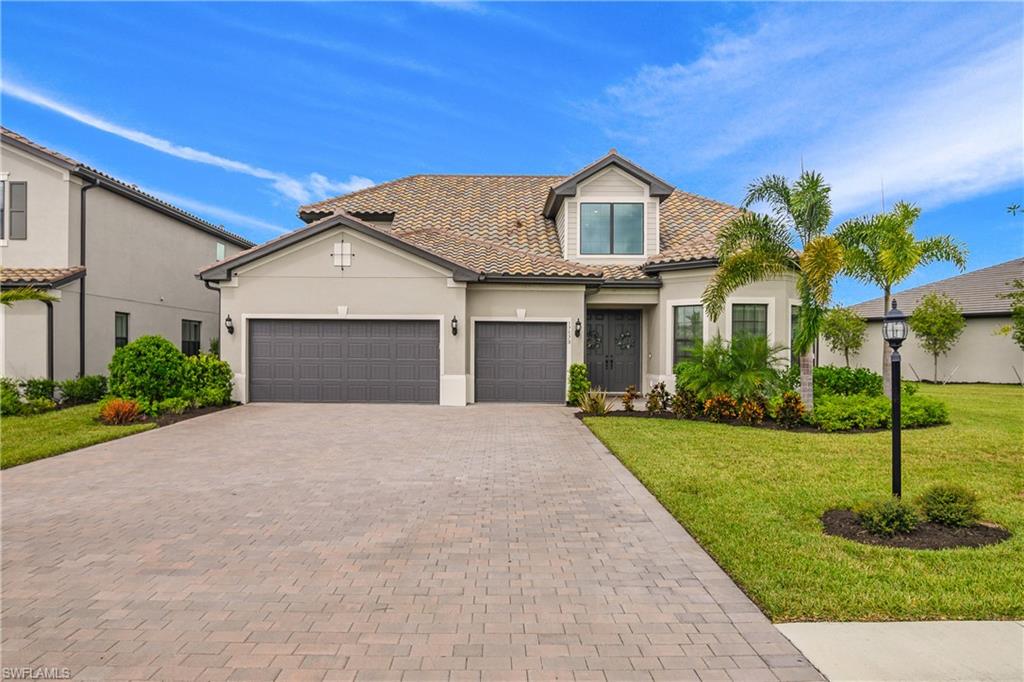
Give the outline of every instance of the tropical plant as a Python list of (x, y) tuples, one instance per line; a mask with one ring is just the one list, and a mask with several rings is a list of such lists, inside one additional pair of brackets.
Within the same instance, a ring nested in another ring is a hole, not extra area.
[(702, 413), (703, 405), (694, 392), (686, 389), (682, 389), (673, 395), (670, 400), (670, 409), (673, 415), (680, 418), (687, 418), (691, 419)]
[(590, 391), (591, 385), (587, 368), (585, 364), (579, 363), (574, 363), (570, 366), (569, 373), (569, 381), (568, 402), (572, 405), (579, 406), (581, 398)]
[(736, 420), (743, 424), (752, 425), (758, 425), (763, 422), (766, 412), (766, 408), (764, 400), (759, 398), (748, 398), (740, 402)]
[(850, 353), (857, 354), (863, 345), (867, 331), (867, 321), (851, 309), (842, 307), (835, 307), (826, 311), (822, 319), (821, 334), (832, 352), (842, 353), (845, 359), (846, 367), (850, 366)]
[[(876, 313), (882, 315), (889, 310), (893, 287), (906, 279), (919, 267), (934, 262), (952, 262), (962, 271), (966, 266), (967, 252), (966, 247), (949, 236), (943, 235), (917, 240), (913, 232), (914, 224), (920, 214), (920, 208), (908, 203), (898, 202), (890, 211), (846, 221), (836, 230), (836, 237), (842, 246), (844, 263), (843, 272), (861, 281), (877, 286), (883, 292), (883, 308)], [(890, 346), (882, 340), (882, 360), (884, 389), (885, 395), (891, 395)]]
[(836, 239), (826, 233), (832, 214), (828, 186), (821, 175), (812, 171), (803, 171), (792, 185), (781, 175), (768, 175), (751, 184), (743, 203), (744, 209), (761, 202), (769, 204), (771, 215), (744, 210), (719, 233), (716, 244), (719, 266), (704, 292), (703, 302), (710, 318), (716, 321), (724, 310), (727, 295), (739, 288), (758, 281), (789, 274), (796, 274), (801, 305), (799, 321), (793, 340), (793, 352), (800, 357), (800, 391), (803, 401), (809, 406), (813, 404), (813, 388), (811, 372), (813, 366), (812, 347), (819, 333), (823, 312), (831, 297), (833, 279), (843, 266), (843, 251)]
[(720, 394), (711, 397), (705, 401), (703, 411), (704, 415), (709, 421), (716, 422), (727, 422), (736, 419), (738, 412), (738, 408), (737, 401), (731, 396), (727, 394)]
[(636, 386), (631, 384), (626, 389), (621, 398), (624, 410), (628, 412), (631, 412), (635, 410), (635, 401), (641, 398), (642, 394), (638, 390)]
[(652, 386), (647, 396), (645, 408), (649, 413), (656, 413), (670, 408), (670, 395), (663, 381), (659, 382)]
[(798, 393), (791, 391), (786, 391), (778, 398), (777, 403), (772, 406), (772, 415), (777, 422), (787, 428), (792, 428), (800, 424), (804, 419), (806, 410)]
[(765, 338), (759, 336), (741, 335), (728, 344), (718, 335), (707, 343), (696, 343), (689, 360), (678, 363), (675, 368), (677, 392), (684, 390), (691, 391), (703, 400), (719, 394), (728, 394), (740, 400), (753, 397), (767, 397), (781, 390), (783, 381), (781, 372), (776, 368), (785, 350), (784, 346), (770, 346)]
[(580, 405), (581, 411), (589, 415), (598, 416), (602, 416), (606, 415), (608, 411), (607, 392), (603, 390), (592, 390), (583, 396)]
[(53, 295), (40, 289), (32, 287), (19, 287), (0, 291), (0, 304), (7, 306), (12, 306), (15, 302), (24, 301), (31, 301), (52, 302), (60, 300)]
[(99, 420), (108, 425), (121, 425), (130, 423), (136, 420), (140, 413), (140, 406), (138, 402), (134, 400), (114, 397), (107, 400), (100, 406)]
[(918, 338), (920, 346), (933, 356), (933, 381), (938, 381), (938, 357), (947, 353), (956, 343), (966, 327), (966, 322), (960, 306), (955, 300), (944, 294), (933, 292), (924, 296), (912, 313), (908, 321), (910, 328)]

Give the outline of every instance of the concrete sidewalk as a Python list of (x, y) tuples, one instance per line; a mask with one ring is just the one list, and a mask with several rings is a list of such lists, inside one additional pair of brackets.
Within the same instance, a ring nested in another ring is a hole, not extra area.
[(892, 681), (953, 682), (1021, 682), (1024, 678), (1024, 622), (1004, 621), (940, 621), (934, 622), (850, 623), (797, 623), (785, 624), (777, 626), (831, 682), (888, 682)]

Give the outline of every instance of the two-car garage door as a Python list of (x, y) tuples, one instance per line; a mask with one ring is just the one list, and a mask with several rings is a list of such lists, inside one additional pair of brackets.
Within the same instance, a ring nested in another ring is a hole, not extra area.
[(435, 320), (301, 320), (268, 319), (249, 321), (249, 401), (309, 402), (370, 402), (439, 403), (439, 322)]

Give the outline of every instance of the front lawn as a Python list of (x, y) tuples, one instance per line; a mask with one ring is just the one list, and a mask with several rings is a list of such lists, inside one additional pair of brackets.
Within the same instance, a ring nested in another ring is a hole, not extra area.
[(1024, 391), (1018, 387), (988, 385), (922, 386), (920, 392), (946, 401), (952, 425), (903, 432), (903, 493), (911, 499), (933, 482), (963, 483), (980, 494), (984, 519), (998, 523), (1015, 534), (1008, 542), (979, 549), (911, 550), (869, 546), (823, 534), (819, 516), (825, 511), (889, 493), (890, 481), (890, 437), (887, 432), (860, 434), (795, 433), (680, 420), (588, 418), (584, 421), (775, 622), (815, 620), (1024, 619), (1024, 429)]
[(7, 416), (0, 418), (0, 468), (6, 468), (118, 438), (155, 427), (155, 423), (139, 423), (122, 426), (108, 426), (97, 421), (98, 406), (93, 403), (29, 416)]

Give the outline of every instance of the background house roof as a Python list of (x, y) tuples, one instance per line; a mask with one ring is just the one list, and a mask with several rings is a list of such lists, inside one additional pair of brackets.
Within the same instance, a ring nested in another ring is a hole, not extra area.
[[(1009, 315), (1011, 302), (999, 295), (1010, 292), (1013, 279), (1024, 279), (1024, 258), (1018, 258), (1003, 263), (895, 293), (899, 309), (908, 314), (912, 313), (923, 297), (929, 293), (937, 292), (945, 294), (958, 301), (966, 316), (988, 316)], [(870, 320), (877, 320), (883, 317), (884, 298), (880, 297), (852, 306), (853, 311)]]
[(87, 269), (83, 266), (69, 266), (71, 267), (47, 268), (14, 268), (4, 267), (0, 268), (0, 285), (4, 288), (10, 288), (26, 286), (39, 287), (57, 287), (80, 278), (85, 275)]
[(209, 222), (140, 189), (136, 186), (125, 182), (58, 152), (37, 143), (5, 127), (0, 127), (0, 133), (4, 142), (57, 164), (75, 175), (99, 183), (106, 188), (130, 199), (166, 214), (193, 227), (222, 238), (226, 241), (245, 248), (251, 247), (253, 242), (218, 225)]

